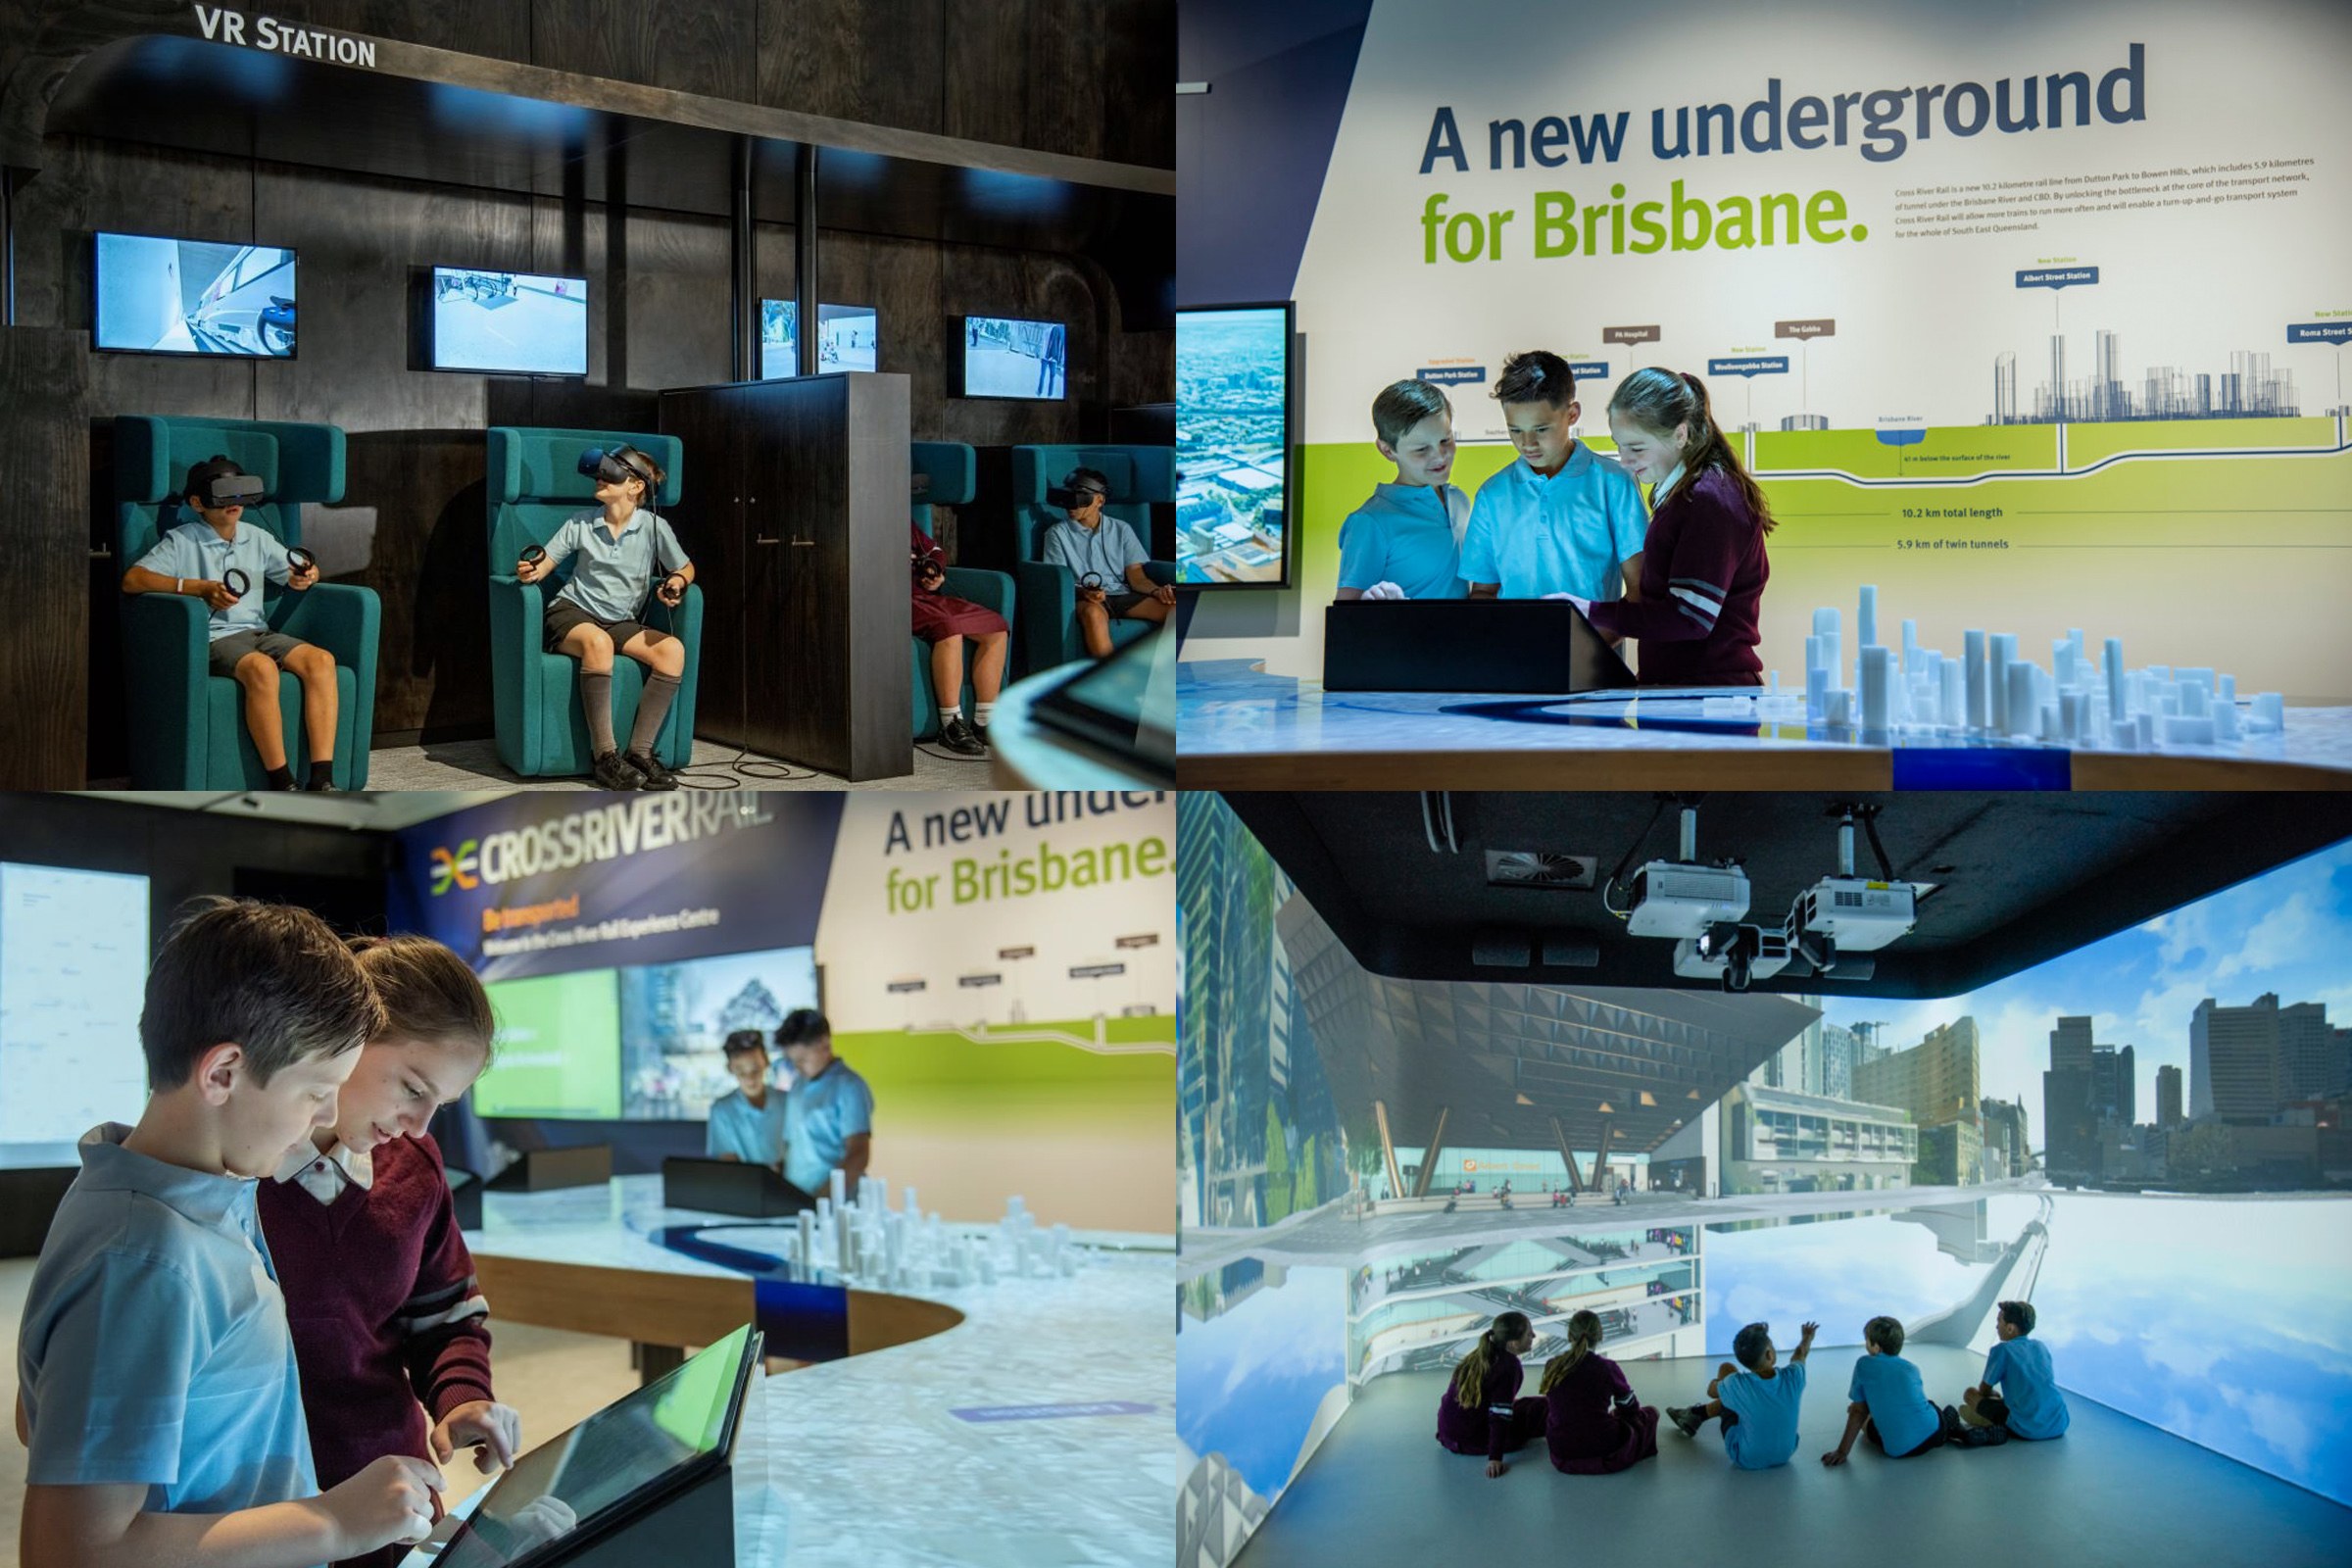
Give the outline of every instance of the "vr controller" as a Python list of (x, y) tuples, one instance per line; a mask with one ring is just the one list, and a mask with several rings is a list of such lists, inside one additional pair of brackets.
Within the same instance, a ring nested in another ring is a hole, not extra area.
[(682, 571), (673, 571), (666, 574), (657, 586), (657, 595), (676, 584), (675, 595), (682, 600), (688, 583)]
[(249, 592), (252, 584), (249, 574), (239, 567), (231, 566), (224, 571), (221, 582), (239, 601)]
[(541, 546), (535, 543), (526, 546), (521, 553), (520, 559), (527, 564), (536, 564), (547, 558), (547, 551)]
[(297, 572), (307, 572), (315, 569), (317, 564), (315, 558), (307, 549), (297, 546), (291, 546), (286, 549), (286, 555), (290, 570)]

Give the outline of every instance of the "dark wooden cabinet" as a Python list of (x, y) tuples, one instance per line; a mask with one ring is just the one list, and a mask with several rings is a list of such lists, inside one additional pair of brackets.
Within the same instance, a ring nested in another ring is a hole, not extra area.
[(860, 781), (905, 775), (912, 770), (910, 607), (906, 546), (910, 464), (908, 379), (891, 373), (845, 373), (670, 391), (660, 397), (660, 429), (683, 441), (695, 527), (687, 543), (706, 598), (697, 733)]

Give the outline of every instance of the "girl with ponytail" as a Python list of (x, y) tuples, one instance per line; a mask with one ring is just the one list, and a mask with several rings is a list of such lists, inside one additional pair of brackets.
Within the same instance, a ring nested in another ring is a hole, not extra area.
[(1639, 641), (1639, 676), (1643, 685), (1716, 686), (1760, 684), (1760, 600), (1770, 571), (1763, 537), (1774, 527), (1766, 498), (1716, 422), (1703, 384), (1695, 375), (1653, 367), (1635, 371), (1620, 382), (1607, 411), (1620, 462), (1638, 479), (1650, 484), (1652, 510), (1642, 550), (1639, 599), (1578, 605), (1598, 631)]
[(1602, 1322), (1592, 1311), (1581, 1309), (1567, 1320), (1568, 1349), (1546, 1363), (1540, 1386), (1545, 1410), (1545, 1436), (1551, 1461), (1562, 1473), (1588, 1475), (1615, 1473), (1657, 1453), (1658, 1409), (1641, 1405), (1616, 1362), (1597, 1353), (1603, 1335)]
[(1533, 1347), (1535, 1335), (1529, 1318), (1522, 1312), (1508, 1311), (1497, 1315), (1458, 1364), (1440, 1406), (1437, 1440), (1455, 1453), (1486, 1454), (1490, 1479), (1501, 1476), (1508, 1467), (1501, 1456), (1544, 1431), (1546, 1406), (1542, 1398), (1516, 1398), (1524, 1377), (1520, 1356)]

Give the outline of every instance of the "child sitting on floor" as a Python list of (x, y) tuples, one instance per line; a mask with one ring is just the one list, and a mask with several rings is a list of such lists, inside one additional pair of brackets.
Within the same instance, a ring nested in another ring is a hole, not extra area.
[(1740, 1367), (1725, 1362), (1707, 1389), (1708, 1400), (1692, 1406), (1668, 1408), (1667, 1415), (1686, 1436), (1695, 1437), (1706, 1419), (1720, 1417), (1726, 1453), (1736, 1467), (1760, 1470), (1786, 1464), (1795, 1450), (1808, 1355), (1819, 1326), (1815, 1321), (1803, 1324), (1798, 1346), (1786, 1368), (1780, 1367), (1767, 1323), (1758, 1322), (1745, 1325), (1734, 1339), (1734, 1353)]
[(1487, 1455), (1489, 1479), (1501, 1476), (1508, 1467), (1501, 1456), (1545, 1429), (1546, 1403), (1542, 1397), (1516, 1398), (1524, 1379), (1520, 1356), (1533, 1346), (1535, 1338), (1530, 1319), (1522, 1312), (1499, 1313), (1459, 1363), (1440, 1406), (1437, 1440), (1452, 1452)]
[(1542, 1381), (1547, 1445), (1553, 1467), (1566, 1474), (1592, 1475), (1616, 1473), (1657, 1453), (1658, 1409), (1640, 1404), (1617, 1362), (1596, 1352), (1604, 1335), (1599, 1317), (1590, 1310), (1579, 1310), (1568, 1321), (1569, 1350), (1547, 1362)]
[(1905, 1332), (1897, 1319), (1884, 1315), (1871, 1318), (1865, 1325), (1866, 1355), (1856, 1365), (1849, 1387), (1848, 1420), (1838, 1449), (1821, 1457), (1825, 1467), (1844, 1464), (1857, 1436), (1865, 1436), (1891, 1458), (1913, 1457), (1942, 1445), (1960, 1429), (1957, 1415), (1949, 1406), (1937, 1407), (1926, 1399), (1917, 1366), (1901, 1357)]
[(2005, 1429), (2013, 1437), (2034, 1441), (2063, 1437), (2069, 1426), (2069, 1409), (2055, 1382), (2050, 1353), (2042, 1343), (2029, 1338), (2037, 1319), (2032, 1302), (2013, 1300), (1998, 1303), (1995, 1329), (2000, 1342), (1988, 1352), (1983, 1383), (1964, 1392), (1960, 1418), (1974, 1426)]

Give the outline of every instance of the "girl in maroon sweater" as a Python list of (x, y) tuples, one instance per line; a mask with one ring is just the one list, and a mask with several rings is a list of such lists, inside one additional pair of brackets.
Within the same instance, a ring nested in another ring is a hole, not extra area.
[(1563, 1473), (1586, 1475), (1614, 1473), (1657, 1454), (1658, 1408), (1641, 1406), (1617, 1363), (1597, 1353), (1603, 1326), (1595, 1313), (1582, 1309), (1568, 1321), (1569, 1349), (1546, 1363), (1541, 1387), (1546, 1411), (1546, 1441), (1552, 1464)]
[(1763, 538), (1774, 526), (1764, 495), (1717, 425), (1700, 379), (1658, 367), (1634, 371), (1620, 383), (1607, 410), (1621, 464), (1651, 488), (1652, 513), (1643, 545), (1639, 598), (1578, 605), (1595, 628), (1613, 637), (1632, 637), (1639, 642), (1639, 677), (1642, 685), (1696, 686), (1760, 685), (1760, 600), (1770, 571)]
[[(487, 1066), (494, 1021), (487, 996), (471, 969), (448, 948), (420, 937), (356, 940), (352, 947), (387, 1010), (388, 1027), (368, 1043), (339, 1096), (336, 1121), (295, 1152), (274, 1178), (258, 1185), (259, 1213), (282, 1286), (320, 1487), (330, 1488), (381, 1455), (399, 1453), (449, 1463), (460, 1448), (474, 1448), (476, 1468), (487, 1472), (512, 1462), (519, 1446), (519, 1417), (492, 1395), (486, 1314), (437, 1149), (423, 1131), (437, 1105), (458, 1099)], [(353, 1562), (387, 1568), (408, 1550), (403, 1545)]]
[(1520, 1355), (1533, 1346), (1535, 1337), (1529, 1317), (1518, 1311), (1499, 1313), (1460, 1362), (1440, 1405), (1437, 1440), (1455, 1453), (1487, 1455), (1489, 1478), (1500, 1477), (1508, 1467), (1501, 1456), (1544, 1431), (1545, 1404), (1541, 1398), (1515, 1398), (1524, 1379)]

